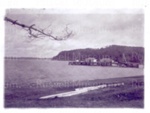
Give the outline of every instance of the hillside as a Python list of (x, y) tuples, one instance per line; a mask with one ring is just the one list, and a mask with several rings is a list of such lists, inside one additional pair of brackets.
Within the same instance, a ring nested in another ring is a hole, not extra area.
[(58, 55), (52, 58), (54, 60), (73, 60), (77, 59), (84, 60), (84, 59), (89, 57), (93, 57), (97, 59), (100, 59), (105, 57), (109, 57), (118, 62), (121, 62), (123, 59), (125, 57), (127, 61), (133, 62), (137, 62), (143, 64), (144, 62), (144, 48), (142, 47), (133, 47), (125, 46), (111, 45), (113, 46), (108, 46), (104, 48), (96, 49), (89, 48), (85, 49), (77, 49), (73, 50), (65, 51), (60, 52)]

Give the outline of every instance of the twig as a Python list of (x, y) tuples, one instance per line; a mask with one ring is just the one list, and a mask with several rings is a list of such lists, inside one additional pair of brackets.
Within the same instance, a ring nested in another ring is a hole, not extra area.
[[(36, 28), (35, 26), (34, 28), (35, 24), (29, 26), (18, 22), (17, 20), (13, 20), (7, 17), (6, 16), (4, 20), (13, 24), (13, 25), (17, 25), (23, 28), (23, 29), (27, 29), (27, 30), (30, 35), (30, 37), (39, 38), (43, 36), (46, 36), (52, 38), (50, 39), (59, 40), (64, 40), (70, 38), (73, 34), (73, 32), (72, 31), (68, 32), (68, 26), (66, 26), (65, 30), (66, 34), (65, 35), (60, 37), (56, 36), (54, 36), (52, 35), (52, 31), (49, 33), (44, 32), (44, 31), (46, 28), (41, 30)], [(38, 34), (34, 34), (33, 31), (36, 32), (38, 32)], [(49, 27), (48, 25), (47, 29)]]

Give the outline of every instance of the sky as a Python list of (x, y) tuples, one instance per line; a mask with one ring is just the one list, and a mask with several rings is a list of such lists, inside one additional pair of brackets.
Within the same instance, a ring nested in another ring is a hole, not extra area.
[(13, 25), (9, 22), (5, 22), (5, 57), (33, 57), (50, 58), (56, 55), (60, 52), (65, 50), (69, 50), (83, 48), (100, 48), (112, 45), (138, 46), (143, 47), (144, 45), (144, 14), (143, 10), (139, 9), (97, 9), (89, 10), (85, 9), (81, 10), (74, 9), (62, 9), (22, 9), (8, 9), (5, 16), (12, 19), (24, 24), (29, 25), (35, 24), (35, 27), (40, 29), (47, 28), (46, 32), (52, 31), (54, 36), (60, 36), (64, 35), (64, 27), (68, 26), (69, 30), (73, 31), (73, 36), (66, 40), (60, 41), (52, 40), (48, 37), (44, 37), (36, 39), (30, 39), (27, 31), (18, 26)]

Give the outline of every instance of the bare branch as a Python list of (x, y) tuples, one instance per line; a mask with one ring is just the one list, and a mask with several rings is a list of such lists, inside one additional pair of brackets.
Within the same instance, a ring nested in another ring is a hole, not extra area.
[[(68, 31), (68, 26), (66, 26), (65, 31), (66, 32), (64, 36), (60, 36), (60, 37), (52, 35), (52, 31), (51, 31), (48, 33), (47, 33), (44, 31), (52, 25), (50, 25), (47, 27), (43, 29), (39, 29), (35, 27), (35, 24), (29, 26), (21, 23), (17, 22), (17, 20), (13, 20), (7, 17), (6, 16), (4, 20), (13, 24), (13, 25), (17, 25), (28, 31), (28, 32), (30, 36), (28, 37), (40, 38), (41, 37), (45, 37), (45, 36), (49, 37), (54, 40), (59, 40), (57, 41), (62, 40), (64, 40), (70, 38), (73, 34), (73, 32), (72, 31)], [(38, 32), (36, 34), (32, 32)]]

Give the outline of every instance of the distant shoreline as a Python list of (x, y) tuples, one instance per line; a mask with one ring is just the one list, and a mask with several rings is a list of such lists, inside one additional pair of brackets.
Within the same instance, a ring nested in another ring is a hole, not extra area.
[(47, 60), (51, 60), (53, 58), (44, 58), (32, 57), (4, 57), (4, 59), (41, 59), (45, 60), (43, 59)]

